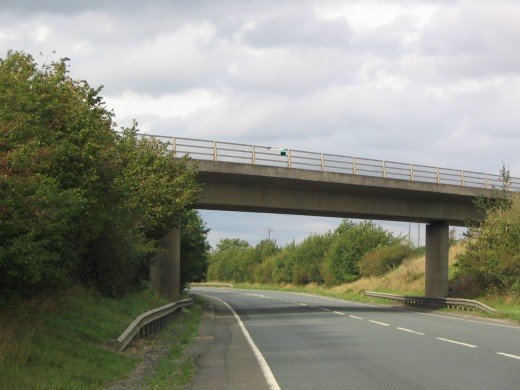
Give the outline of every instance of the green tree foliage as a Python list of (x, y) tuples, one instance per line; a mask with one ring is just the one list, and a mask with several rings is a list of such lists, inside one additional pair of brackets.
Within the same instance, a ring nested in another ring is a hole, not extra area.
[(379, 276), (389, 272), (397, 268), (405, 258), (409, 256), (412, 252), (410, 247), (401, 243), (397, 243), (377, 248), (364, 254), (358, 264), (361, 276)]
[[(358, 263), (365, 253), (391, 245), (387, 251), (395, 257), (391, 260), (396, 262), (395, 256), (402, 260), (401, 254), (404, 250), (400, 239), (371, 222), (355, 223), (346, 219), (334, 232), (321, 235), (313, 235), (307, 238), (299, 245), (292, 243), (282, 248), (277, 248), (268, 240), (262, 242), (254, 248), (239, 239), (230, 239), (222, 240), (217, 246), (217, 250), (211, 254), (208, 275), (208, 279), (241, 282), (245, 281), (262, 283), (293, 284), (326, 283), (330, 285), (337, 284), (356, 279), (360, 276)], [(400, 248), (400, 253), (392, 252), (392, 247)], [(391, 264), (390, 260), (384, 259), (386, 268)], [(381, 249), (380, 254), (386, 253)]]
[(389, 232), (378, 226), (371, 221), (367, 221), (356, 224), (349, 220), (344, 220), (336, 230), (322, 268), (322, 275), (324, 280), (327, 285), (332, 285), (350, 282), (359, 278), (360, 274), (358, 263), (364, 254), (377, 248), (395, 243), (399, 241)]
[(278, 251), (278, 249), (273, 241), (269, 240), (263, 240), (254, 247), (250, 246), (246, 241), (238, 239), (223, 239), (217, 245), (217, 250), (211, 253), (208, 271), (208, 279), (215, 280), (242, 282), (255, 282), (254, 276), (256, 269), (264, 260)]
[(250, 245), (247, 241), (240, 239), (236, 238), (234, 239), (222, 239), (217, 243), (216, 248), (216, 252), (222, 252), (227, 251), (233, 249), (245, 249), (250, 247)]
[(458, 257), (458, 266), (457, 279), (469, 279), (471, 284), (476, 284), (480, 291), (491, 290), (499, 293), (520, 294), (520, 193), (509, 197), (508, 202), (501, 202), (487, 209), (484, 221), (478, 227), (471, 229), (471, 236), (466, 251)]
[(49, 286), (78, 280), (96, 287), (106, 294), (122, 294), (138, 285), (148, 278), (149, 261), (159, 239), (178, 222), (183, 212), (194, 200), (199, 189), (194, 179), (195, 170), (189, 169), (185, 160), (175, 160), (168, 156), (166, 146), (155, 141), (137, 138), (135, 126), (119, 136), (114, 130), (113, 116), (99, 95), (101, 88), (94, 89), (85, 81), (77, 81), (69, 78), (66, 59), (39, 67), (31, 55), (10, 51), (0, 62), (0, 209), (0, 294), (27, 293)]
[(325, 259), (325, 255), (330, 245), (332, 236), (331, 234), (327, 234), (323, 235), (312, 235), (308, 237), (299, 245), (294, 247), (292, 253), (291, 270), (290, 274), (291, 278), (290, 283), (303, 285), (311, 283), (315, 283), (320, 284), (324, 282), (321, 273), (321, 268)]
[(183, 213), (181, 220), (181, 285), (184, 286), (191, 282), (200, 282), (205, 281), (208, 267), (208, 260), (210, 247), (206, 238), (209, 231), (206, 227), (198, 212), (194, 210), (190, 210)]

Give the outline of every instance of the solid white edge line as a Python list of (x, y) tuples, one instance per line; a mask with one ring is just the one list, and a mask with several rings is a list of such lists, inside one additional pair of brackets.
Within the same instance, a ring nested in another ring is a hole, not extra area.
[(498, 355), (506, 356), (507, 357), (520, 360), (520, 356), (515, 355), (501, 352), (497, 352)]
[(425, 334), (425, 333), (414, 331), (406, 328), (398, 327), (397, 328), (397, 329), (403, 331), (414, 334), (419, 335), (420, 335), (424, 336)]
[(373, 320), (369, 320), (369, 322), (380, 325), (385, 326), (390, 326), (389, 324)]
[(220, 302), (226, 306), (232, 313), (236, 319), (257, 360), (263, 373), (267, 383), (270, 389), (275, 390), (281, 390), (281, 389), (274, 376), (267, 362), (257, 346), (256, 345), (244, 325), (240, 318), (233, 308), (226, 302), (220, 299), (213, 296), (205, 295)]
[(472, 348), (478, 348), (478, 346), (466, 343), (460, 342), (453, 340), (437, 337), (436, 339), (438, 340), (447, 342), (455, 344)]

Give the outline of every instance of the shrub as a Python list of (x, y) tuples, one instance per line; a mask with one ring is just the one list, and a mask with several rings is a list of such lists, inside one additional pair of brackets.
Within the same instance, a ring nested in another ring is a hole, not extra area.
[(378, 248), (363, 255), (358, 265), (362, 276), (380, 276), (393, 270), (399, 266), (405, 258), (411, 254), (411, 250), (409, 246), (398, 243), (395, 244), (379, 248)]
[(362, 256), (366, 253), (379, 247), (399, 242), (399, 238), (394, 237), (391, 233), (376, 225), (371, 221), (367, 221), (356, 224), (349, 220), (345, 220), (335, 231), (330, 248), (328, 249), (322, 269), (322, 277), (327, 285), (332, 285), (351, 282), (359, 278), (360, 274), (358, 263)]
[(520, 294), (520, 194), (514, 194), (508, 203), (503, 203), (498, 207), (492, 207), (486, 211), (486, 217), (479, 227), (472, 229), (470, 239), (466, 251), (458, 257), (458, 271), (455, 278), (472, 280), (481, 290), (493, 290), (500, 293)]
[(195, 179), (196, 169), (188, 167), (187, 159), (172, 159), (166, 144), (137, 136), (136, 124), (119, 135), (114, 131), (113, 113), (105, 107), (99, 88), (92, 89), (86, 81), (75, 81), (68, 75), (67, 58), (39, 67), (29, 54), (9, 51), (5, 59), (0, 58), (0, 214), (0, 298), (13, 294), (30, 294), (54, 285), (79, 282), (89, 285), (108, 295), (120, 295), (140, 287), (149, 274), (150, 259), (157, 249), (158, 241), (180, 222), (181, 216), (194, 201), (200, 189)]

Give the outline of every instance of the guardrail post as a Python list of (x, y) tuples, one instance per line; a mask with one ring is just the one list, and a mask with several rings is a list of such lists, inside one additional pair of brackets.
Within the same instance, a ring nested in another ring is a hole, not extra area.
[(461, 170), (461, 184), (464, 188), (465, 184), (464, 170)]
[(291, 168), (291, 150), (289, 149), (287, 150), (288, 162), (288, 167)]
[(356, 158), (354, 157), (352, 157), (353, 171), (353, 175), (356, 175)]
[(322, 172), (325, 172), (325, 164), (324, 155), (325, 154), (321, 153), (321, 168)]
[(488, 189), (488, 176), (486, 172), (485, 177), (485, 189)]
[(176, 137), (173, 137), (173, 151), (172, 151), (174, 159), (176, 156)]
[(214, 144), (213, 147), (213, 160), (216, 161), (217, 161), (217, 142), (215, 141), (212, 143)]
[(384, 159), (382, 162), (383, 176), (383, 178), (386, 178), (386, 163)]
[(410, 164), (410, 181), (414, 181), (414, 168), (413, 164)]
[(252, 164), (255, 165), (256, 163), (255, 150), (255, 146), (253, 145), (251, 146), (252, 158)]

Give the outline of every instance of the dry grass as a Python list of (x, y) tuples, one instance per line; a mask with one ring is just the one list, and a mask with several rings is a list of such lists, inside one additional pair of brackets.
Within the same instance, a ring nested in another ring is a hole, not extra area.
[[(404, 260), (400, 267), (391, 272), (380, 277), (372, 277), (362, 278), (352, 283), (345, 284), (331, 288), (333, 291), (342, 292), (352, 291), (357, 293), (361, 293), (366, 290), (374, 290), (390, 292), (409, 295), (424, 295), (425, 283), (424, 274), (425, 276), (425, 256), (412, 257)], [(466, 243), (461, 241), (450, 248), (449, 255), (449, 263), (451, 267), (456, 261), (457, 255), (465, 250)]]

